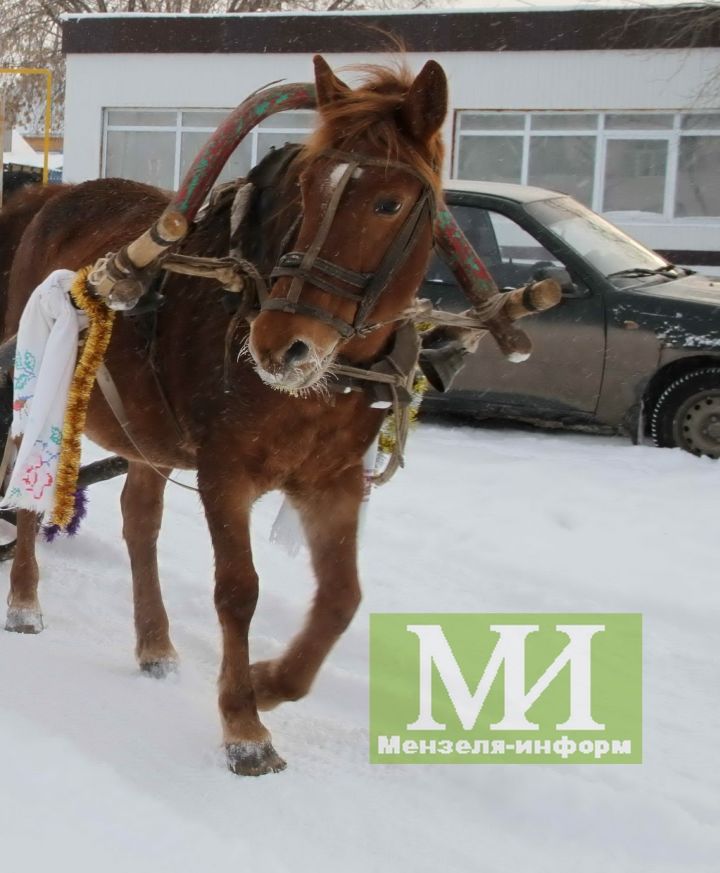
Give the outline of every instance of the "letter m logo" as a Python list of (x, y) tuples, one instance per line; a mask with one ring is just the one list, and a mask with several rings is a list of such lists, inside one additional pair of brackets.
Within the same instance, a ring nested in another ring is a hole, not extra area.
[[(634, 614), (440, 614), (418, 615), (383, 614), (371, 616), (371, 738), (382, 736), (382, 755), (371, 745), (371, 761), (508, 761), (583, 762), (583, 754), (591, 757), (586, 763), (641, 760), (641, 616)], [(443, 749), (443, 755), (437, 759), (428, 754), (403, 755), (403, 749)], [(624, 750), (623, 754), (594, 754), (606, 748)], [(485, 756), (470, 750), (487, 750)]]
[(417, 719), (407, 726), (409, 731), (445, 730), (447, 726), (435, 720), (432, 714), (433, 666), (444, 686), (461, 724), (467, 732), (474, 728), (491, 687), (504, 666), (504, 713), (502, 719), (489, 725), (491, 730), (538, 730), (539, 725), (528, 720), (527, 712), (567, 664), (570, 671), (570, 715), (564, 722), (555, 725), (558, 729), (603, 730), (606, 725), (595, 722), (591, 714), (591, 642), (594, 635), (605, 630), (604, 625), (556, 625), (556, 630), (568, 636), (567, 644), (531, 687), (526, 688), (526, 640), (529, 634), (540, 632), (539, 624), (490, 624), (489, 630), (500, 635), (474, 692), (469, 689), (440, 624), (409, 624), (406, 629), (419, 638), (419, 713)]

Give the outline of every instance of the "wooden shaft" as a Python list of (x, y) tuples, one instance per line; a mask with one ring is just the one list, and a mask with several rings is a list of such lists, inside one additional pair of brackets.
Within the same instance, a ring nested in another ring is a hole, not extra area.
[(507, 293), (505, 304), (498, 314), (487, 322), (487, 326), (505, 357), (512, 362), (521, 362), (528, 359), (532, 351), (532, 343), (528, 335), (522, 330), (515, 326), (513, 322), (527, 315), (550, 308), (561, 300), (561, 288), (555, 280), (548, 279), (520, 289)]
[(545, 279), (526, 288), (521, 288), (507, 293), (507, 301), (504, 307), (505, 314), (513, 321), (539, 311), (543, 311), (552, 308), (560, 302), (562, 295), (562, 291), (559, 283), (552, 279)]
[(178, 212), (170, 211), (162, 214), (151, 231), (147, 231), (127, 247), (127, 256), (135, 267), (140, 268), (147, 266), (155, 260), (169, 248), (180, 240), (188, 233), (188, 223), (184, 216)]
[[(130, 276), (132, 268), (139, 269), (149, 266), (186, 235), (188, 230), (188, 222), (180, 212), (168, 211), (162, 214), (153, 227), (128, 245), (123, 254), (119, 253), (112, 256), (107, 262), (101, 258), (91, 276), (91, 280), (95, 290), (100, 296), (109, 297), (115, 285), (124, 276)], [(124, 264), (125, 257), (130, 265)]]
[[(126, 255), (131, 267), (144, 268), (158, 260), (168, 249), (186, 235), (188, 227), (233, 151), (247, 134), (266, 117), (280, 111), (291, 109), (310, 109), (316, 107), (315, 87), (311, 84), (271, 86), (253, 94), (227, 116), (197, 155), (168, 208), (155, 225), (153, 231), (148, 231), (127, 247)], [(137, 303), (144, 290), (125, 265), (121, 254), (97, 262), (89, 280), (98, 294), (110, 299), (110, 307), (117, 309), (130, 309)]]

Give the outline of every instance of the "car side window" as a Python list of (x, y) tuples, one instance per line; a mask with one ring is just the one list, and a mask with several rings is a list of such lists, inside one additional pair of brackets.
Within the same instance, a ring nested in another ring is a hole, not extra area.
[[(459, 225), (487, 267), (499, 264), (501, 260), (501, 255), (488, 211), (465, 205), (450, 205), (450, 209)], [(468, 300), (457, 284), (452, 272), (438, 255), (434, 254), (430, 262), (422, 294), (433, 301), (434, 305), (453, 312), (459, 312), (468, 308)]]
[[(552, 266), (563, 267), (562, 263), (536, 239), (513, 220), (493, 210), (463, 204), (449, 206), (458, 224), (468, 238), (500, 289), (515, 288), (532, 281), (536, 272), (543, 267)], [(427, 273), (423, 294), (430, 297), (436, 305), (456, 312), (468, 307), (467, 300), (457, 285), (451, 272), (438, 256), (434, 254)]]
[(561, 268), (565, 266), (534, 237), (513, 220), (497, 212), (487, 210), (500, 252), (500, 262), (494, 265), (488, 264), (489, 269), (499, 287), (519, 287), (534, 280), (539, 269), (551, 266)]
[(458, 313), (468, 308), (469, 304), (467, 299), (457, 283), (451, 271), (444, 261), (435, 253), (433, 253), (426, 276), (421, 295), (432, 300), (434, 307)]
[[(488, 211), (465, 205), (450, 205), (450, 209), (459, 225), (487, 267), (501, 263), (501, 255)], [(454, 312), (459, 312), (468, 308), (467, 298), (458, 286), (452, 273), (440, 257), (434, 254), (429, 266), (422, 295), (430, 297), (435, 305)]]

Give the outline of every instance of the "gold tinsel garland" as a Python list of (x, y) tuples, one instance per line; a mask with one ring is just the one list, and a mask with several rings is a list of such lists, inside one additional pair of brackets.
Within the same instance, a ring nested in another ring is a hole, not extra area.
[(61, 447), (56, 478), (56, 484), (51, 523), (64, 528), (73, 518), (78, 476), (80, 467), (81, 437), (84, 430), (90, 396), (94, 385), (97, 371), (103, 361), (111, 336), (115, 313), (89, 291), (87, 285), (87, 278), (92, 268), (86, 267), (77, 272), (70, 293), (75, 305), (85, 312), (89, 321), (88, 331), (73, 377), (69, 391), (63, 426)]
[[(408, 411), (410, 424), (414, 424), (417, 419), (422, 401), (425, 394), (430, 386), (428, 381), (421, 372), (417, 369), (412, 386), (412, 397)], [(397, 441), (395, 416), (391, 415), (386, 420), (380, 432), (378, 440), (378, 449), (385, 455), (392, 455)]]

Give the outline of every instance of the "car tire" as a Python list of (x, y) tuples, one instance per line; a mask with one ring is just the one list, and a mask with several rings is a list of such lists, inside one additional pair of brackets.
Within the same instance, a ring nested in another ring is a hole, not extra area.
[(652, 409), (650, 424), (651, 436), (658, 447), (679, 447), (696, 455), (720, 458), (720, 367), (707, 367), (691, 371), (673, 380), (663, 391)]

